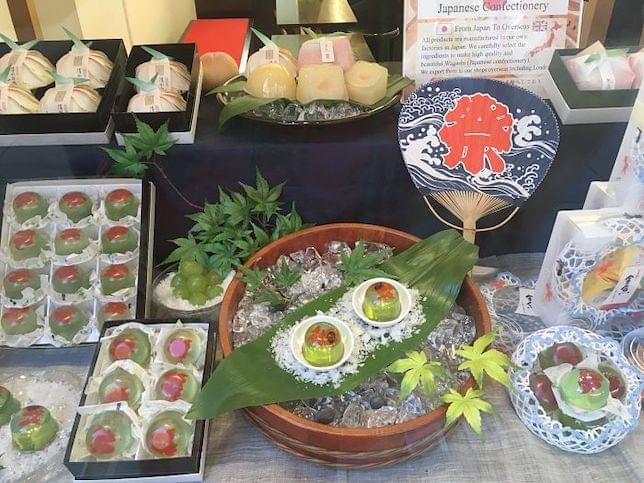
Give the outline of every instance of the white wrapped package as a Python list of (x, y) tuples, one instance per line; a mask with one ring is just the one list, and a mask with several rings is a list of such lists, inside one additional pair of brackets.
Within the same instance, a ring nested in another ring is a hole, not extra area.
[(46, 86), (52, 83), (53, 79), (50, 73), (56, 69), (51, 63), (41, 52), (31, 49), (39, 41), (33, 40), (21, 45), (17, 44), (5, 36), (0, 33), (0, 37), (12, 50), (0, 58), (0, 72), (8, 68), (11, 69), (7, 81), (14, 81), (18, 84), (30, 90)]
[(101, 97), (96, 90), (84, 83), (89, 81), (86, 79), (68, 79), (64, 80), (54, 72), (54, 75), (57, 79), (55, 87), (48, 89), (40, 101), (40, 112), (47, 113), (96, 112), (101, 101)]
[(576, 55), (562, 59), (576, 85), (579, 90), (608, 90), (631, 89), (634, 83), (635, 77), (625, 49), (616, 49), (606, 50), (600, 42), (596, 42)]
[(59, 59), (56, 64), (56, 69), (58, 73), (66, 77), (72, 78), (76, 77), (89, 79), (89, 84), (92, 88), (97, 89), (105, 87), (113, 69), (113, 64), (104, 52), (96, 50), (90, 49), (90, 44), (86, 45), (75, 35), (66, 29), (64, 29), (67, 34), (74, 43), (70, 51)]
[(17, 114), (34, 113), (39, 111), (39, 102), (29, 90), (19, 85), (12, 81), (7, 81), (10, 70), (10, 68), (6, 68), (0, 75), (0, 114)]
[(635, 76), (632, 86), (633, 89), (639, 89), (644, 81), (644, 48), (638, 52), (628, 55), (630, 66)]

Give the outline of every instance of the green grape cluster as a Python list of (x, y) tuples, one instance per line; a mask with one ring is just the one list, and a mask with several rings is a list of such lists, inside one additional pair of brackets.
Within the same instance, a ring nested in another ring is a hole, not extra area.
[(221, 286), (223, 279), (221, 275), (214, 271), (209, 271), (196, 261), (192, 260), (182, 260), (179, 265), (179, 270), (172, 279), (171, 284), (175, 296), (188, 301), (193, 305), (198, 306), (203, 306), (210, 300), (220, 295), (223, 290)]

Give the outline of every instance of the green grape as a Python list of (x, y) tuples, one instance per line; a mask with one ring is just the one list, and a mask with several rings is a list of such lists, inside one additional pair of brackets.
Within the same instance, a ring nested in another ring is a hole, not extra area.
[(200, 292), (195, 292), (197, 293), (192, 293), (192, 294), (189, 298), (190, 303), (196, 306), (199, 306), (204, 305), (207, 301), (207, 297), (204, 293)]
[(209, 284), (210, 285), (219, 285), (223, 282), (223, 278), (217, 273), (213, 271), (210, 271), (207, 276)]
[(209, 299), (212, 299), (220, 295), (221, 295), (222, 291), (223, 291), (219, 284), (215, 285), (209, 285), (206, 290), (206, 294)]
[(208, 284), (207, 280), (204, 276), (196, 275), (187, 279), (186, 283), (186, 287), (193, 293), (200, 292), (204, 292)]
[(174, 288), (179, 288), (185, 285), (185, 278), (180, 273), (176, 273), (174, 277), (172, 278), (171, 282), (171, 286)]
[(180, 263), (180, 267), (179, 271), (183, 274), (189, 276), (198, 275), (202, 275), (204, 271), (200, 264), (195, 261), (184, 261)]
[(189, 290), (184, 286), (174, 290), (175, 295), (180, 298), (185, 300), (189, 300), (191, 294)]

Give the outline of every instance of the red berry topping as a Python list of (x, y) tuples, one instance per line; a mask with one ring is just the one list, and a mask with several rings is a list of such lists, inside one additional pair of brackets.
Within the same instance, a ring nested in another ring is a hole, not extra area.
[(34, 192), (25, 192), (18, 195), (14, 200), (14, 205), (19, 208), (23, 208), (31, 206), (37, 204), (39, 199), (39, 195)]
[(20, 414), (23, 419), (19, 422), (19, 426), (24, 427), (24, 426), (37, 425), (41, 424), (42, 418), (46, 414), (46, 409), (41, 406), (34, 405), (23, 408)]
[(99, 427), (92, 433), (91, 446), (90, 450), (94, 454), (109, 455), (115, 452), (116, 436), (112, 430), (106, 427)]
[(78, 309), (73, 306), (69, 305), (67, 306), (62, 306), (56, 309), (53, 313), (52, 317), (53, 321), (60, 325), (65, 325), (73, 323), (75, 318), (78, 316)]
[(151, 433), (149, 440), (149, 444), (152, 450), (159, 454), (169, 457), (175, 456), (177, 451), (177, 446), (175, 442), (175, 432), (173, 428), (158, 428)]
[(185, 359), (189, 352), (191, 347), (192, 341), (188, 338), (180, 337), (170, 340), (168, 346), (168, 351), (173, 359), (181, 360)]
[(13, 245), (18, 249), (23, 249), (34, 245), (36, 237), (36, 232), (32, 228), (27, 230), (22, 230), (15, 233), (13, 237)]
[(3, 315), (3, 320), (7, 321), (11, 326), (15, 326), (21, 324), (24, 320), (28, 313), (30, 309), (28, 308), (6, 308)]
[(332, 326), (320, 324), (312, 327), (307, 331), (307, 335), (309, 344), (320, 347), (332, 346), (336, 344), (340, 337), (336, 328)]
[(172, 402), (180, 399), (183, 392), (183, 387), (186, 381), (187, 377), (184, 373), (177, 371), (169, 371), (164, 377), (161, 389), (162, 394), (165, 399)]
[(64, 284), (72, 282), (79, 279), (81, 275), (79, 269), (75, 266), (63, 266), (56, 269), (54, 273), (54, 277)]
[(123, 360), (130, 359), (133, 352), (136, 346), (135, 340), (125, 337), (127, 338), (118, 338), (114, 339), (110, 345), (109, 351), (111, 356), (112, 360)]
[(128, 310), (128, 305), (122, 302), (110, 302), (105, 305), (104, 310), (104, 314), (107, 316), (119, 316), (126, 313)]
[(378, 299), (383, 302), (388, 302), (396, 299), (397, 296), (397, 292), (394, 286), (388, 283), (384, 282), (376, 282), (373, 287), (378, 295)]
[(122, 189), (117, 189), (112, 191), (107, 195), (106, 200), (109, 203), (124, 203), (128, 201), (133, 197), (132, 193), (128, 190), (120, 188)]
[(578, 382), (581, 392), (585, 394), (589, 393), (600, 388), (602, 384), (603, 380), (603, 376), (598, 372), (593, 370), (585, 369), (580, 369)]
[(64, 241), (77, 241), (81, 240), (82, 235), (80, 230), (75, 228), (70, 228), (63, 230), (60, 234), (60, 239)]
[(123, 226), (116, 226), (109, 228), (106, 233), (106, 236), (109, 241), (113, 241), (116, 239), (124, 237), (128, 234), (129, 230), (127, 227)]
[(124, 401), (128, 401), (129, 397), (129, 389), (123, 385), (113, 384), (108, 390), (105, 395), (104, 402), (107, 403)]
[(84, 204), (89, 202), (89, 197), (85, 194), (79, 191), (70, 192), (63, 195), (61, 199), (61, 203), (69, 207), (76, 207)]
[(30, 281), (32, 277), (31, 272), (27, 269), (18, 269), (9, 273), (7, 277), (8, 281), (13, 284), (26, 283)]
[(129, 274), (129, 268), (124, 264), (115, 264), (109, 266), (104, 270), (103, 275), (110, 279), (122, 279), (126, 278)]

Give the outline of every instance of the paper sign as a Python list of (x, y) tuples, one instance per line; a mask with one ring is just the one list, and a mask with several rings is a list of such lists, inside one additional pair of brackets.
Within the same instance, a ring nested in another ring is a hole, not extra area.
[(404, 74), (420, 83), (424, 83), (439, 79), (465, 76), (490, 77), (520, 85), (540, 95), (544, 94), (540, 84), (540, 77), (546, 72), (554, 49), (578, 47), (579, 40), (581, 11), (583, 3), (577, 0), (405, 0), (404, 58), (403, 67)]
[(632, 267), (628, 267), (624, 272), (618, 283), (611, 294), (603, 302), (602, 307), (628, 304), (630, 300), (639, 288), (644, 274), (644, 266), (636, 266)]
[(535, 298), (535, 290), (527, 288), (521, 287), (519, 289), (519, 303), (515, 312), (515, 313), (523, 315), (532, 316), (537, 316), (537, 315), (534, 309)]
[(333, 63), (335, 60), (333, 47), (333, 43), (332, 39), (322, 37), (319, 41), (321, 51), (322, 63)]

